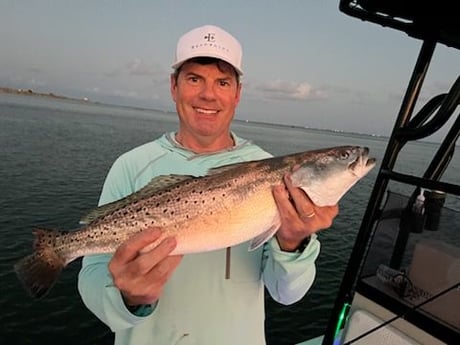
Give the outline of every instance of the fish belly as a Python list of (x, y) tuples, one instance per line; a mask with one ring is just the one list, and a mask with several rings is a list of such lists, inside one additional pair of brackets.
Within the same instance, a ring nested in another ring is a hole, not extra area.
[[(171, 254), (185, 254), (215, 250), (233, 246), (248, 241), (266, 231), (274, 227), (278, 228), (280, 224), (279, 216), (275, 202), (273, 198), (271, 190), (267, 191), (243, 198), (237, 202), (230, 204), (223, 204), (219, 211), (199, 217), (185, 224), (183, 228), (176, 232), (177, 246)], [(165, 231), (165, 236), (173, 233), (173, 231)]]

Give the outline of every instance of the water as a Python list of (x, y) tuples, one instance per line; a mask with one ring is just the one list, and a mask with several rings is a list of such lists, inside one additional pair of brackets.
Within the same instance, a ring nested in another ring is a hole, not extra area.
[[(113, 338), (110, 331), (83, 306), (76, 288), (76, 277), (81, 261), (74, 262), (66, 269), (50, 294), (43, 300), (33, 301), (25, 295), (12, 270), (15, 261), (30, 252), (33, 227), (64, 229), (75, 228), (81, 216), (96, 205), (103, 181), (110, 166), (119, 154), (177, 127), (176, 115), (145, 110), (14, 95), (0, 95), (0, 247), (1, 251), (0, 270), (0, 344), (49, 344), (57, 341), (68, 344), (113, 344)], [(322, 251), (317, 263), (318, 273), (314, 286), (303, 300), (289, 307), (279, 305), (267, 297), (267, 344), (292, 344), (323, 333), (352, 246), (378, 169), (374, 170), (342, 199), (340, 206), (341, 211), (332, 228), (320, 234)], [(386, 142), (384, 138), (239, 122), (235, 122), (233, 130), (241, 136), (251, 139), (264, 148), (276, 155), (305, 150), (345, 144), (356, 144), (368, 146), (375, 157), (382, 159)], [(432, 143), (409, 144), (398, 167), (404, 172), (421, 171), (427, 158), (437, 149)], [(457, 155), (445, 176), (446, 182), (457, 182), (460, 175), (460, 163)], [(460, 208), (459, 199), (453, 199), (450, 204)]]

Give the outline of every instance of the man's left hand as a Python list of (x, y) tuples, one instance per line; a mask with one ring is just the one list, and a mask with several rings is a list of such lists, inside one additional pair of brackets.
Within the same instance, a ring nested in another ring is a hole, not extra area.
[(303, 190), (294, 186), (291, 181), (289, 173), (284, 176), (284, 185), (274, 186), (273, 193), (280, 215), (281, 225), (276, 234), (277, 239), (281, 249), (285, 251), (295, 251), (305, 239), (320, 230), (328, 228), (332, 225), (333, 220), (337, 215), (339, 210), (338, 205), (319, 207), (314, 204)]

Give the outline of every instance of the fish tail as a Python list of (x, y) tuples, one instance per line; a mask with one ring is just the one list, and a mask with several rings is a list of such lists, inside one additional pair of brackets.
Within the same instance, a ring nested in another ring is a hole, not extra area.
[(35, 251), (31, 254), (18, 261), (14, 266), (15, 271), (19, 279), (22, 283), (26, 291), (34, 298), (40, 298), (47, 294), (56, 281), (60, 273), (66, 264), (65, 260), (56, 252), (55, 248), (56, 238), (62, 234), (55, 231), (40, 229), (34, 231), (35, 238), (34, 247)]

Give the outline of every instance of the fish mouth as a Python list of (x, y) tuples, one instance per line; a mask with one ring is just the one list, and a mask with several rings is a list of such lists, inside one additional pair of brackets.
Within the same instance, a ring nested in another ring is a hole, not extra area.
[(366, 174), (374, 167), (376, 163), (376, 159), (372, 157), (369, 157), (369, 147), (360, 147), (356, 159), (349, 164), (349, 169), (352, 174), (360, 178)]

